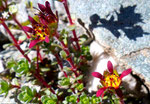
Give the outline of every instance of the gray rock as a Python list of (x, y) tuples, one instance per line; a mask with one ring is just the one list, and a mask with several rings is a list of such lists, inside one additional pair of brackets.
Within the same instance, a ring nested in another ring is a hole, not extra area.
[(103, 45), (110, 46), (113, 51), (113, 53), (119, 61), (121, 57), (121, 59), (129, 66), (132, 67), (135, 72), (139, 73), (146, 78), (146, 81), (150, 82), (150, 72), (149, 68), (150, 62), (150, 57), (148, 56), (144, 56), (140, 53), (139, 53), (134, 56), (130, 57), (130, 54), (150, 47), (150, 9), (149, 4), (150, 6), (150, 1), (144, 0), (118, 0), (93, 0), (79, 0), (75, 2), (73, 1), (75, 0), (69, 0), (70, 7), (71, 13), (75, 14), (77, 18), (83, 19), (82, 20), (82, 21), (89, 25), (90, 29), (92, 30), (95, 35), (96, 39), (99, 43)]

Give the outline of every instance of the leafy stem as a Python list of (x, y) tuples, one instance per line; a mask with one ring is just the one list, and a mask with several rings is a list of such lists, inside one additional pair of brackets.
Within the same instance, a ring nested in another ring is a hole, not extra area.
[[(68, 7), (67, 0), (64, 0), (63, 4), (67, 14), (69, 21), (70, 25), (73, 25), (74, 24), (71, 17), (70, 12)], [(78, 42), (79, 41), (75, 30), (74, 28), (72, 31), (74, 38), (73, 40), (75, 41), (78, 49), (80, 52), (80, 46)]]

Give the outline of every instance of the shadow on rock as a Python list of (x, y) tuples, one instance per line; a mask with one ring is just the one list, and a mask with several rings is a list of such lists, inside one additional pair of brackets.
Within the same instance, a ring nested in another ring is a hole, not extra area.
[[(142, 37), (143, 35), (144, 34), (149, 35), (149, 33), (143, 31), (142, 27), (139, 25), (138, 24), (144, 23), (141, 17), (141, 14), (139, 13), (135, 13), (135, 11), (136, 5), (132, 6), (125, 7), (125, 8), (121, 5), (119, 12), (115, 11), (115, 13), (117, 16), (117, 20), (115, 20), (115, 16), (110, 14), (107, 15), (106, 17), (106, 18), (100, 18), (101, 17), (96, 14), (95, 14), (90, 17), (91, 25), (90, 23), (89, 27), (92, 31), (93, 29), (99, 27), (103, 27), (109, 30), (115, 37), (119, 38), (121, 35), (120, 31), (119, 30), (123, 31), (127, 37), (131, 40), (135, 40), (135, 42), (137, 37)], [(108, 17), (110, 17), (108, 21), (108, 19), (105, 19)]]

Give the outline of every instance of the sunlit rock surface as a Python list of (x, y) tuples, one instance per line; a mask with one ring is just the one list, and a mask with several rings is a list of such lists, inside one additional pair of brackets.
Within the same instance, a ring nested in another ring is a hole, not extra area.
[(93, 32), (95, 35), (96, 39), (100, 44), (104, 44), (109, 45), (112, 50), (113, 50), (113, 54), (118, 60), (119, 61), (124, 62), (127, 66), (125, 67), (132, 67), (134, 71), (143, 76), (146, 81), (150, 82), (150, 56), (148, 55), (144, 55), (140, 52), (146, 49), (147, 50), (145, 54), (146, 54), (150, 53), (150, 6), (150, 1), (144, 0), (106, 0), (79, 0), (75, 2), (73, 1), (75, 0), (69, 0), (70, 8), (72, 13), (78, 18), (82, 19), (82, 21), (89, 25), (89, 28), (94, 31)]

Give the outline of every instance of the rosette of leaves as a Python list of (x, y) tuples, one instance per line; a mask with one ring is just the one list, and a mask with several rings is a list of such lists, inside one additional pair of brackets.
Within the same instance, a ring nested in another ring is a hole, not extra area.
[(74, 94), (74, 95), (67, 96), (63, 102), (63, 104), (77, 104), (77, 95)]
[(91, 104), (99, 104), (101, 101), (100, 97), (96, 97), (96, 95), (93, 95), (91, 98)]
[(24, 103), (28, 103), (32, 101), (33, 102), (37, 100), (36, 95), (37, 92), (36, 89), (32, 89), (27, 86), (23, 86), (21, 89), (21, 91), (18, 96), (18, 98), (20, 101)]
[(77, 104), (100, 104), (101, 100), (100, 97), (96, 97), (96, 95), (94, 95), (91, 97), (87, 95), (87, 94), (83, 92), (80, 97), (80, 102)]
[(61, 86), (68, 86), (72, 83), (70, 83), (70, 78), (68, 77), (63, 77), (59, 80), (58, 84)]
[(21, 77), (21, 75), (27, 74), (30, 70), (29, 64), (27, 60), (23, 59), (19, 61), (18, 62), (14, 60), (12, 60), (7, 63), (7, 67), (10, 69), (11, 69), (15, 72), (17, 77)]
[(41, 98), (41, 102), (44, 104), (57, 104), (57, 99), (56, 95), (52, 94), (50, 95), (52, 96), (43, 95)]

